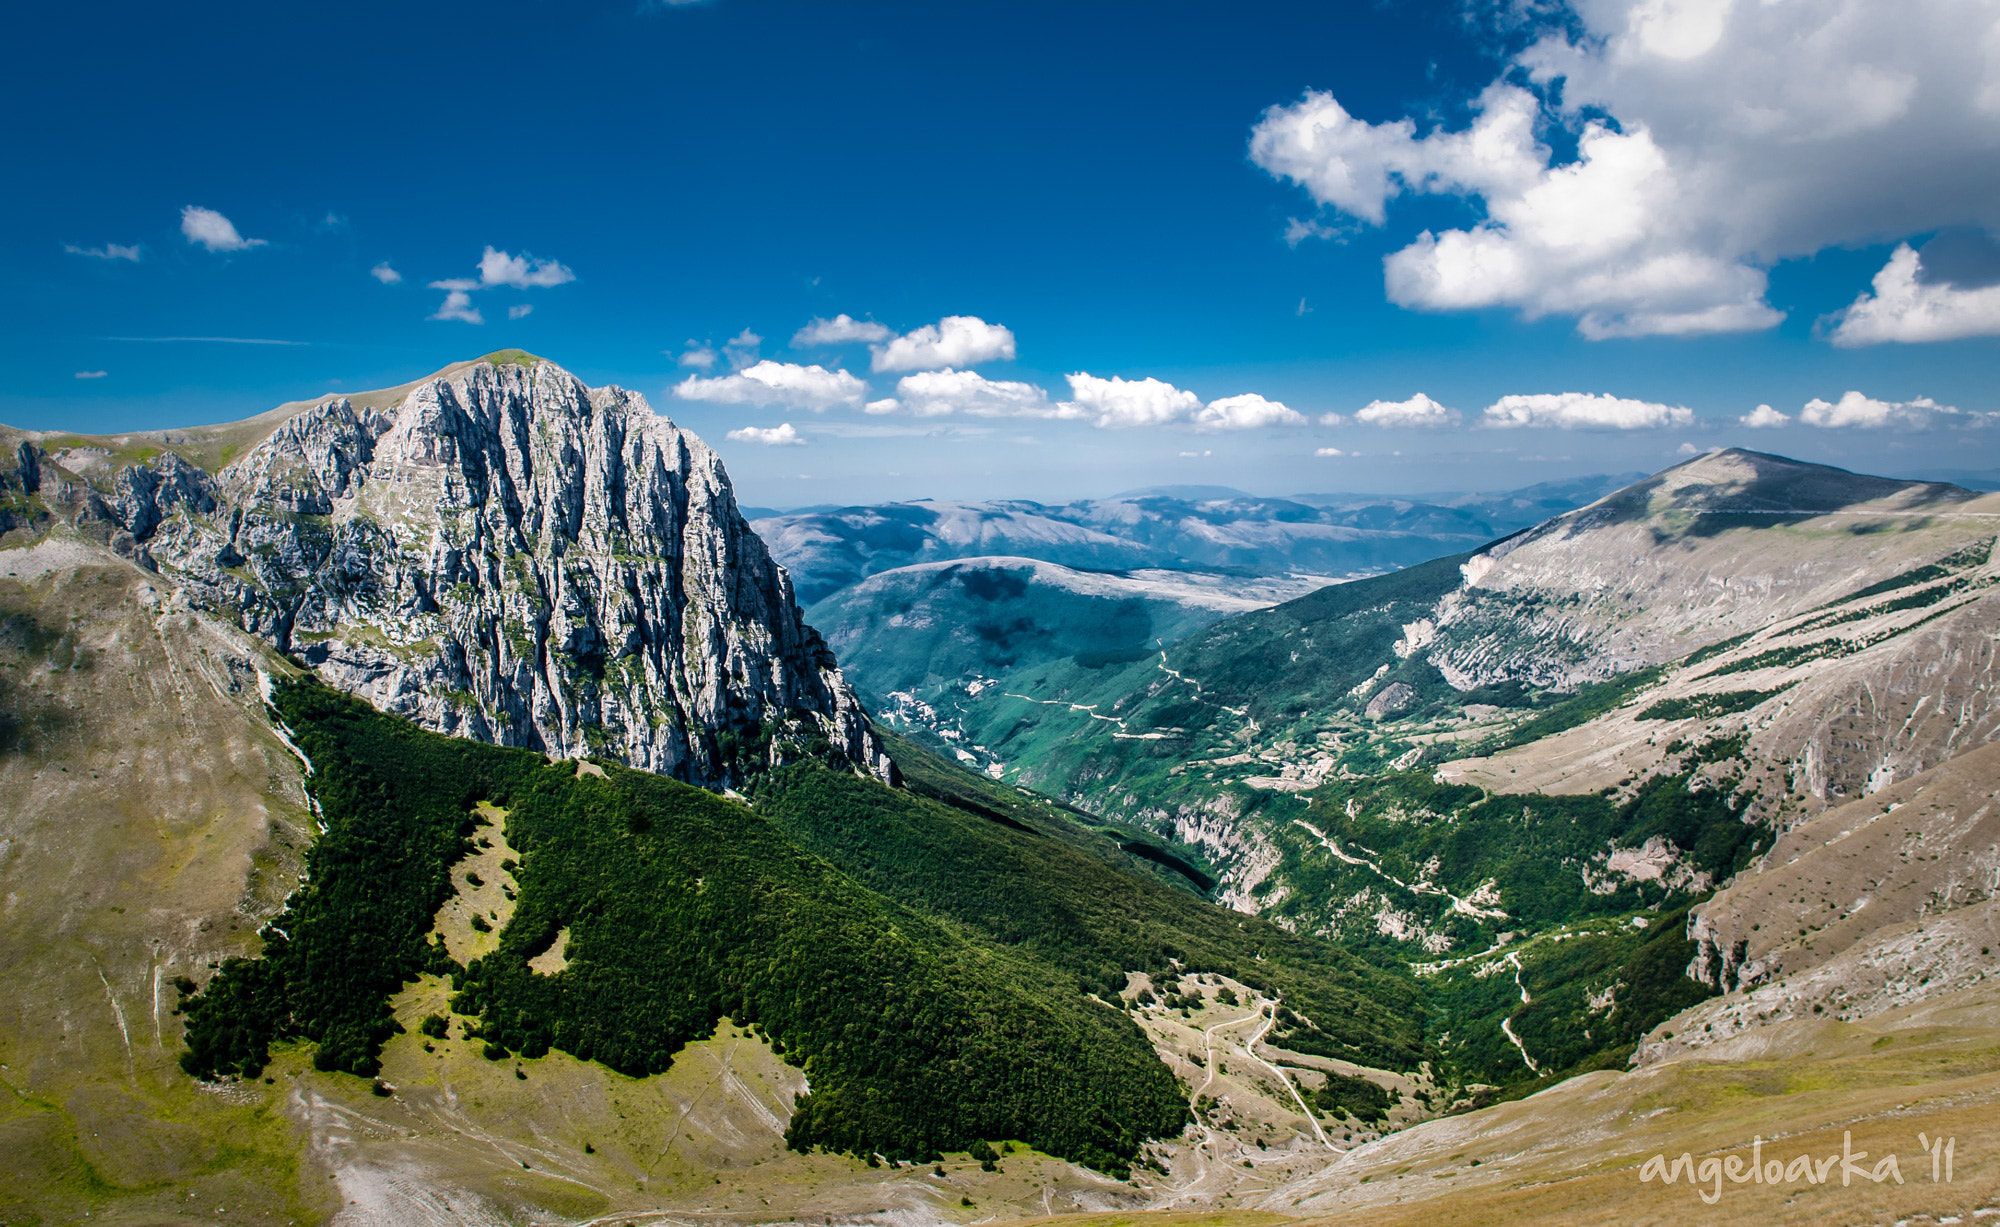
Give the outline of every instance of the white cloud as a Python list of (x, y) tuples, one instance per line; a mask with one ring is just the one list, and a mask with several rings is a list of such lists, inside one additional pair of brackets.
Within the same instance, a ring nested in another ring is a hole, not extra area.
[[(1249, 156), (1269, 173), (1305, 186), (1316, 201), (1374, 225), (1386, 222), (1386, 202), (1404, 191), (1486, 192), (1521, 191), (1532, 185), (1547, 159), (1534, 137), (1536, 102), (1528, 92), (1496, 84), (1484, 96), (1480, 115), (1469, 131), (1416, 137), (1416, 125), (1408, 119), (1373, 125), (1354, 117), (1329, 93), (1310, 90), (1298, 104), (1269, 108), (1253, 130)], [(1286, 237), (1293, 242), (1334, 233), (1322, 224), (1292, 219)]]
[[(1571, 315), (1588, 338), (1768, 328), (1781, 317), (1765, 300), (1766, 270), (1776, 261), (1834, 247), (1970, 224), (2000, 230), (2000, 36), (1992, 0), (1935, 0), (1903, 6), (1860, 0), (1737, 4), (1727, 0), (1580, 0), (1479, 97), (1469, 127), (1420, 133), (1414, 120), (1366, 123), (1321, 92), (1267, 111), (1252, 133), (1251, 156), (1272, 175), (1299, 183), (1322, 205), (1370, 225), (1387, 222), (1389, 202), (1406, 193), (1443, 193), (1473, 200), (1483, 219), (1467, 227), (1423, 234), (1384, 262), (1388, 296), (1404, 306), (1437, 311), (1509, 306), (1525, 316)], [(1945, 295), (1897, 331), (1950, 331), (1988, 317), (1986, 306)], [(1577, 160), (1558, 165), (1535, 125), (1554, 119), (1580, 135)], [(1523, 73), (1540, 89), (1560, 84), (1560, 109), (1547, 113), (1531, 91), (1509, 83)], [(1908, 312), (1864, 311), (1847, 340), (1857, 344), (1883, 316)], [(1516, 14), (1548, 16), (1546, 5), (1516, 5)]]
[(522, 289), (534, 287), (551, 287), (575, 280), (575, 274), (567, 267), (553, 260), (532, 259), (525, 254), (517, 257), (489, 246), (485, 246), (479, 266), (481, 288), (504, 286)]
[(1801, 423), (1818, 428), (1879, 429), (1893, 427), (1919, 430), (1928, 428), (1937, 416), (1958, 415), (1960, 411), (1950, 406), (1942, 406), (1930, 398), (1920, 398), (1907, 402), (1888, 402), (1871, 398), (1851, 389), (1837, 403), (1815, 398), (1804, 406), (1799, 415)]
[(214, 210), (190, 205), (183, 208), (181, 230), (190, 243), (202, 245), (210, 252), (235, 251), (267, 245), (267, 241), (262, 239), (247, 239), (241, 236), (229, 218)]
[(1740, 425), (1756, 429), (1772, 429), (1785, 427), (1791, 423), (1791, 417), (1767, 404), (1759, 404), (1752, 412), (1739, 418)]
[(369, 271), (372, 276), (384, 285), (391, 285), (400, 284), (404, 277), (385, 260), (372, 267)]
[(677, 358), (678, 366), (706, 370), (712, 369), (718, 360), (718, 353), (711, 347), (691, 339), (686, 342), (684, 350)]
[(434, 320), (457, 321), (478, 325), (484, 323), (483, 315), (477, 308), (472, 306), (466, 281), (431, 282), (432, 288), (443, 288), (447, 290), (447, 296), (436, 312), (427, 318)]
[(1346, 424), (1347, 418), (1339, 413), (1330, 411), (1320, 415), (1317, 419), (1319, 425), (1327, 427), (1340, 427)]
[(141, 251), (137, 245), (127, 246), (107, 242), (103, 247), (88, 248), (66, 243), (65, 252), (103, 260), (122, 260), (137, 262), (141, 260)]
[[(560, 285), (576, 279), (574, 273), (559, 262), (512, 255), (489, 246), (484, 247), (477, 278), (451, 278), (430, 282), (430, 288), (447, 290), (446, 300), (430, 318), (434, 320), (454, 320), (474, 324), (484, 324), (483, 314), (471, 303), (470, 292), (505, 286), (522, 289)], [(403, 279), (385, 261), (370, 272), (385, 284), (395, 284)], [(519, 319), (533, 310), (528, 304), (509, 307), (508, 319)]]
[(886, 341), (894, 335), (893, 331), (884, 325), (871, 321), (858, 321), (843, 313), (830, 320), (816, 317), (792, 337), (792, 347), (800, 349), (829, 347), (855, 341), (878, 343)]
[(834, 406), (861, 407), (868, 389), (865, 382), (844, 370), (827, 371), (823, 366), (779, 363), (765, 359), (737, 373), (713, 378), (691, 376), (673, 388), (674, 395), (687, 400), (759, 406), (782, 405), (819, 412)]
[[(1340, 237), (1340, 230), (1313, 219), (1301, 219), (1295, 217), (1287, 219), (1287, 225), (1283, 236), (1288, 246), (1296, 248), (1300, 243), (1308, 239), (1329, 239)], [(1302, 310), (1300, 314), (1307, 313)]]
[(917, 417), (942, 416), (957, 413), (994, 418), (1029, 418), (1046, 419), (1081, 416), (1081, 411), (1070, 411), (1051, 403), (1045, 390), (1025, 382), (988, 380), (976, 372), (948, 369), (906, 375), (898, 382), (895, 399), (872, 402), (865, 409), (873, 415), (906, 409)]
[(1213, 400), (1195, 413), (1193, 420), (1198, 430), (1241, 430), (1280, 425), (1305, 425), (1305, 417), (1281, 403), (1269, 400), (1257, 394), (1247, 393)]
[(947, 316), (935, 325), (927, 325), (873, 347), (872, 369), (878, 372), (970, 367), (988, 361), (1013, 359), (1016, 355), (1015, 336), (1008, 328), (971, 316)]
[(1483, 424), (1492, 427), (1519, 427), (1608, 430), (1656, 429), (1670, 426), (1685, 427), (1693, 424), (1694, 414), (1688, 408), (1614, 397), (1607, 394), (1568, 393), (1503, 396), (1484, 411)]
[(1840, 322), (1830, 336), (1835, 345), (1848, 347), (1887, 342), (1931, 342), (2000, 334), (2000, 284), (1963, 289), (1946, 282), (1923, 282), (1919, 256), (1908, 244), (1902, 244), (1873, 279), (1873, 294), (1865, 292), (1837, 316)]
[(74, 378), (81, 380), (91, 380), (105, 378), (109, 372), (102, 370), (95, 371), (81, 371), (75, 372)]
[(1201, 399), (1193, 393), (1151, 377), (1130, 381), (1120, 377), (1102, 378), (1079, 372), (1067, 376), (1073, 399), (1061, 404), (1065, 416), (1090, 417), (1099, 428), (1123, 428), (1164, 425), (1186, 420), (1202, 407)]
[(726, 436), (729, 440), (773, 446), (804, 445), (805, 441), (789, 422), (772, 428), (745, 427), (729, 431)]
[(1338, 447), (1322, 447), (1315, 450), (1314, 455), (1318, 457), (1339, 457), (1348, 454)]
[(1377, 400), (1357, 411), (1354, 416), (1357, 422), (1388, 428), (1420, 428), (1431, 429), (1455, 427), (1462, 422), (1460, 411), (1442, 405), (1420, 391), (1408, 400), (1397, 402)]
[(724, 343), (723, 352), (733, 370), (741, 370), (756, 363), (759, 357), (759, 349), (763, 338), (746, 326), (736, 337)]

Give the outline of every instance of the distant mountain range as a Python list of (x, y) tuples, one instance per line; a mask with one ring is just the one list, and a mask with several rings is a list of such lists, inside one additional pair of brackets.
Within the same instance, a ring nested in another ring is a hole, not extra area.
[(930, 500), (752, 516), (752, 525), (792, 576), (801, 600), (810, 604), (875, 574), (913, 564), (986, 556), (1024, 557), (1089, 570), (1167, 569), (1271, 576), (1291, 572), (1346, 578), (1408, 566), (1448, 552), (1477, 546), (1594, 500), (1642, 476), (1627, 474), (1542, 484), (1497, 494), (1456, 494), (1419, 498), (1334, 494), (1265, 498), (1221, 487), (1161, 487), (1109, 498), (1053, 505), (1024, 501), (955, 502)]

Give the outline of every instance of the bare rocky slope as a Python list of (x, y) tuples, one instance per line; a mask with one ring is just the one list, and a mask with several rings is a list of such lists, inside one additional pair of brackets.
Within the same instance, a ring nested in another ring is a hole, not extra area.
[(885, 778), (892, 769), (827, 646), (801, 616), (789, 578), (742, 518), (719, 459), (702, 441), (655, 413), (640, 395), (615, 387), (592, 389), (558, 366), (515, 350), (456, 365), (404, 388), (288, 406), (241, 424), (99, 438), (8, 431), (15, 466), (5, 477), (10, 525), (68, 520), (186, 592), (190, 599), (308, 665), (324, 679), (436, 731), (567, 756), (599, 754), (698, 783), (731, 779), (729, 739), (768, 722), (793, 731), (792, 745), (824, 740), (855, 763)]

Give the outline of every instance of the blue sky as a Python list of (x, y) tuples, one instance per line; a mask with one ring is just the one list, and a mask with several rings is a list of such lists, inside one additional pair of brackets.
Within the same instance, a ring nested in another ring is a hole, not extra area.
[[(668, 5), (616, 3), (46, 7), (18, 16), (4, 97), (14, 189), (0, 198), (0, 317), (9, 374), (0, 419), (27, 428), (111, 431), (235, 419), (290, 399), (398, 383), (463, 357), (515, 345), (632, 389), (721, 448), (745, 501), (775, 506), (930, 496), (1066, 498), (1163, 483), (1223, 483), (1257, 491), (1493, 489), (1594, 471), (1660, 468), (1691, 449), (1737, 444), (1894, 473), (2000, 467), (2000, 363), (2000, 59), (1992, 6), (1969, 0), (1888, 6), (1857, 0), (1586, 0), (1556, 3), (811, 5), (744, 0)], [(793, 343), (803, 328), (846, 315), (839, 341)]]

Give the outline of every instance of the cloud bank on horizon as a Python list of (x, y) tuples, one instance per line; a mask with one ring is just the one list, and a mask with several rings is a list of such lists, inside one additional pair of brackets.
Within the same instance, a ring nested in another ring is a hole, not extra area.
[[(1324, 213), (1367, 227), (1387, 227), (1400, 196), (1457, 196), (1483, 211), (1479, 220), (1460, 228), (1424, 229), (1383, 260), (1387, 299), (1422, 312), (1510, 307), (1526, 319), (1567, 316), (1587, 339), (1754, 331), (1774, 327), (1785, 315), (1767, 300), (1772, 264), (1834, 248), (1969, 226), (2000, 234), (2000, 17), (1986, 0), (1883, 4), (1876, 0), (1758, 3), (1747, 0), (1581, 0), (1572, 7), (1517, 6), (1525, 46), (1471, 104), (1472, 122), (1461, 128), (1357, 119), (1333, 93), (1316, 90), (1267, 110), (1251, 131), (1250, 158), (1261, 169), (1303, 188)], [(2000, 287), (1960, 283), (1906, 242), (1856, 300), (1824, 322), (1837, 346), (2000, 336)], [(1340, 233), (1317, 218), (1292, 219), (1291, 243)], [(1574, 142), (1574, 158), (1557, 158), (1556, 145)]]
[[(877, 372), (910, 364), (924, 367), (897, 380), (892, 395), (871, 399), (869, 381), (842, 367), (754, 358), (761, 339), (746, 329), (726, 348), (738, 370), (719, 376), (689, 375), (667, 392), (683, 401), (825, 413), (841, 407), (871, 416), (952, 417), (1084, 422), (1103, 430), (1157, 428), (1209, 432), (1307, 426), (1305, 414), (1251, 391), (1210, 399), (1155, 377), (1103, 377), (1080, 371), (1066, 375), (1071, 397), (1059, 401), (1033, 382), (995, 378), (956, 365), (966, 358), (1014, 359), (1017, 341), (1010, 329), (964, 314), (899, 335), (887, 326), (842, 315), (814, 319), (794, 333), (792, 348), (820, 350), (855, 341), (869, 345)], [(1607, 394), (1572, 392), (1503, 395), (1471, 420), (1470, 429), (1623, 432), (1700, 428), (1703, 424), (1691, 408)], [(1850, 389), (1836, 402), (1812, 398), (1793, 416), (1761, 403), (1734, 423), (1760, 431), (1798, 424), (1825, 429), (1928, 429), (1939, 423), (1979, 428), (2000, 420), (2000, 414), (1968, 412), (1922, 397), (1906, 402), (1882, 401)], [(1358, 426), (1431, 432), (1468, 428), (1467, 415), (1420, 391), (1403, 401), (1375, 400), (1349, 414), (1326, 412), (1316, 419), (1320, 427)], [(799, 445), (807, 442), (791, 422), (776, 428), (745, 427), (728, 431), (727, 438), (745, 443)], [(691, 341), (679, 364), (709, 370), (718, 360), (714, 350)], [(1337, 447), (1317, 447), (1314, 456), (1354, 455)]]

